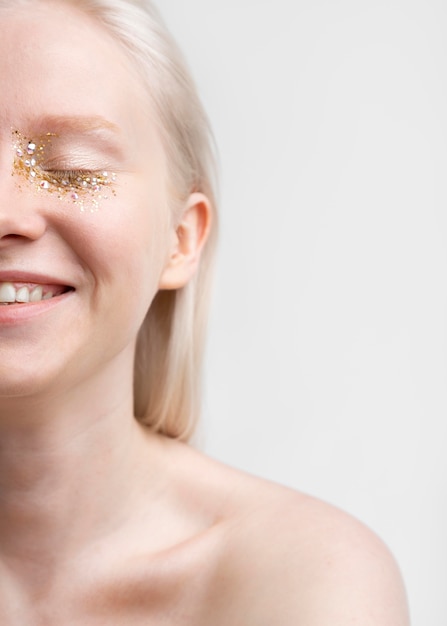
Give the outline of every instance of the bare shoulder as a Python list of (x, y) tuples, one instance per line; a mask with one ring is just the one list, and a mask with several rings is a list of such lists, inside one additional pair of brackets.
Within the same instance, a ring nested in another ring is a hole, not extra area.
[(290, 626), (302, 623), (311, 626), (358, 624), (364, 626), (406, 626), (409, 622), (405, 594), (400, 574), (393, 557), (381, 540), (357, 520), (331, 506), (303, 494), (282, 492), (275, 497), (271, 494), (264, 500), (261, 494), (259, 505), (241, 519), (229, 543), (232, 548), (225, 563), (227, 579), (237, 581), (236, 587), (241, 590), (241, 602), (253, 619), (243, 623), (259, 626), (274, 623)]
[(214, 499), (218, 510), (220, 539), (214, 584), (211, 588), (209, 623), (248, 626), (296, 626), (302, 623), (308, 626), (335, 626), (348, 624), (366, 626), (409, 626), (405, 593), (399, 570), (390, 552), (379, 538), (362, 524), (347, 514), (317, 499), (231, 469), (204, 458), (198, 462), (206, 467), (207, 482), (205, 491), (211, 487), (210, 498)]

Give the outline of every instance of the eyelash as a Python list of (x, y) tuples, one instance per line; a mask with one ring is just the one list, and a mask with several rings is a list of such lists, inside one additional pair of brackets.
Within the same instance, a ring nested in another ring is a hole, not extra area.
[[(78, 169), (74, 170), (66, 169), (68, 170), (52, 169), (42, 169), (45, 178), (50, 178), (49, 182), (56, 185), (84, 188), (88, 185), (89, 182), (97, 180), (100, 178), (100, 172), (92, 170)], [(82, 185), (84, 181), (87, 185)]]
[(40, 178), (41, 180), (40, 187), (46, 189), (55, 189), (60, 193), (63, 191), (71, 191), (77, 199), (77, 192), (97, 193), (101, 191), (104, 186), (108, 186), (115, 181), (116, 176), (113, 172), (109, 177), (109, 172), (86, 169), (78, 169), (74, 170), (66, 169), (50, 169), (40, 168)]

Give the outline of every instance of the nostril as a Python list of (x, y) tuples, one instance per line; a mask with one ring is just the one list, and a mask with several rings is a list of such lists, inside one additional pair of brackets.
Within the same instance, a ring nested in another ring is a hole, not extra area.
[(14, 234), (9, 234), (1, 236), (0, 237), (0, 245), (9, 243), (20, 242), (21, 240), (30, 239), (24, 235)]
[(10, 245), (14, 245), (15, 243), (19, 243), (24, 240), (28, 239), (27, 237), (17, 234), (6, 234), (2, 236), (0, 234), (0, 247), (4, 247)]

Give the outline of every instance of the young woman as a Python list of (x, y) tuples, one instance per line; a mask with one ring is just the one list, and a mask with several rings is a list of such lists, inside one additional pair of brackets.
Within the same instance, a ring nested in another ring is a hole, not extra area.
[(394, 561), (380, 541), (356, 521), (319, 501), (227, 468), (198, 453), (186, 444), (199, 410), (198, 383), (207, 286), (216, 228), (211, 149), (206, 119), (189, 76), (174, 45), (149, 2), (142, 0), (0, 0), (0, 623), (5, 626), (66, 625), (311, 626), (359, 625), (402, 626), (408, 624), (404, 592)]

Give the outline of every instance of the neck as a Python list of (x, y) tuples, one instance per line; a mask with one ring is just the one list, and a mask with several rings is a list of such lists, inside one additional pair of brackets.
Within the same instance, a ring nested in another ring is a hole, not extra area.
[(95, 390), (93, 395), (84, 388), (53, 398), (8, 399), (0, 404), (0, 562), (34, 568), (36, 564), (47, 569), (69, 559), (97, 538), (111, 532), (122, 524), (127, 511), (132, 510), (142, 489), (150, 490), (152, 467), (148, 445), (149, 437), (133, 417), (131, 380), (124, 386), (108, 376), (89, 380), (89, 387)]

